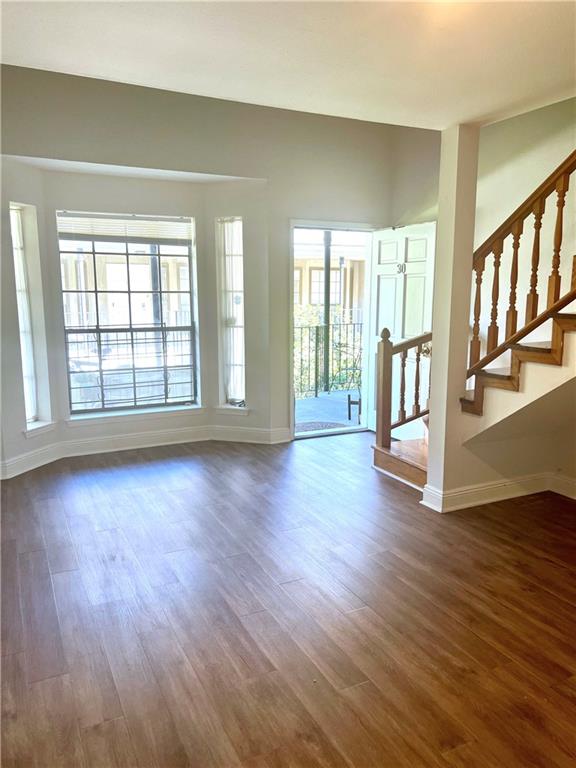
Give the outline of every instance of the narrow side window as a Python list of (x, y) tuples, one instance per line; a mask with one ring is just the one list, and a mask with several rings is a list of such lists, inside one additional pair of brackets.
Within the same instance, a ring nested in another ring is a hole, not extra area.
[(24, 394), (26, 420), (27, 424), (31, 424), (39, 420), (36, 370), (34, 350), (34, 343), (28, 269), (26, 258), (22, 216), (22, 208), (11, 203), (10, 208), (10, 220), (15, 276), (17, 307)]
[(221, 379), (223, 383), (223, 399), (225, 404), (233, 406), (245, 406), (245, 339), (244, 316), (244, 286), (243, 223), (241, 218), (219, 218), (217, 222), (217, 235), (219, 255), (220, 323), (221, 349)]

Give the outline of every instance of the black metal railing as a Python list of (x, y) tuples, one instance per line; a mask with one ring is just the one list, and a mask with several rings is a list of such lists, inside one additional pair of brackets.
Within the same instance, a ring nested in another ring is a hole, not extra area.
[(315, 397), (322, 391), (345, 390), (360, 388), (362, 359), (362, 323), (335, 323), (328, 325), (318, 325), (296, 326), (294, 330), (294, 385), (296, 398)]

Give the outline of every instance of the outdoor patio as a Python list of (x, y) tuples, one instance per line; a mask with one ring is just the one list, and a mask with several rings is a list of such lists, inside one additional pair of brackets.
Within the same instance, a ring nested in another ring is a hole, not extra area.
[(348, 420), (348, 394), (354, 402), (360, 398), (358, 389), (351, 390), (334, 390), (330, 392), (322, 392), (316, 397), (296, 398), (295, 417), (296, 434), (333, 429), (357, 428), (359, 424), (359, 410), (358, 405), (351, 405), (351, 421)]

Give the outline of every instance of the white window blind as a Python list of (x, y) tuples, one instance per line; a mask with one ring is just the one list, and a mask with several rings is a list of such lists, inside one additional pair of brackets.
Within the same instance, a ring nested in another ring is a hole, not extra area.
[(116, 238), (121, 240), (132, 239), (150, 239), (154, 241), (161, 240), (192, 242), (194, 234), (193, 219), (181, 217), (150, 217), (135, 215), (118, 215), (96, 214), (59, 211), (58, 216), (58, 229), (60, 237), (64, 238), (68, 233), (71, 237), (106, 238)]
[(10, 221), (14, 263), (17, 305), (24, 394), (26, 420), (28, 424), (38, 420), (38, 409), (37, 386), (34, 353), (34, 344), (31, 315), (31, 307), (22, 220), (22, 211), (18, 206), (10, 205)]
[(221, 298), (221, 329), (223, 358), (222, 362), (225, 402), (230, 405), (245, 406), (245, 340), (244, 317), (243, 223), (241, 218), (217, 219), (220, 249), (220, 266), (219, 270)]

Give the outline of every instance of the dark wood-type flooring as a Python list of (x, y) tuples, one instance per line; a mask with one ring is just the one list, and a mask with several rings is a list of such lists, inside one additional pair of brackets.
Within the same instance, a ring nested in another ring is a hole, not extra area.
[(2, 522), (3, 611), (2, 615), (3, 767), (11, 766), (261, 768), (573, 768), (576, 764), (576, 504), (554, 494), (542, 494), (443, 516), (421, 507), (418, 493), (370, 469), (372, 435), (355, 434), (274, 446), (203, 443), (64, 460), (4, 483)]

